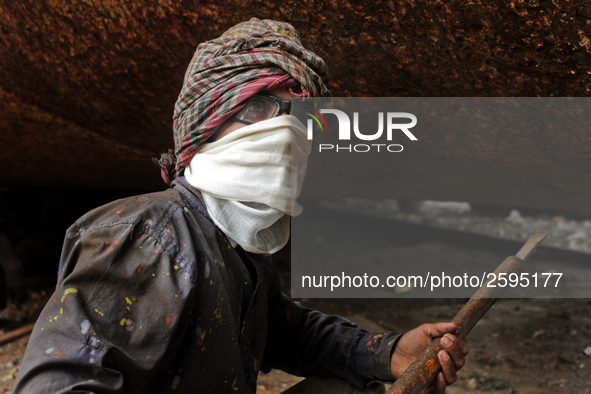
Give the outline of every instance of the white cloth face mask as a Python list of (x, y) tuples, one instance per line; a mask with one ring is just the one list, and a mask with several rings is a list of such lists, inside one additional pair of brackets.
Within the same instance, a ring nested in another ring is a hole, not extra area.
[(233, 239), (246, 250), (257, 253), (273, 253), (279, 250), (286, 244), (289, 237), (289, 216), (298, 216), (302, 211), (302, 207), (297, 201), (303, 182), (307, 166), (307, 160), (312, 148), (311, 141), (307, 140), (305, 127), (292, 115), (283, 115), (237, 129), (217, 141), (204, 144), (193, 158), (185, 171), (185, 177), (189, 183), (201, 191), (209, 214), (216, 225), (228, 236)]

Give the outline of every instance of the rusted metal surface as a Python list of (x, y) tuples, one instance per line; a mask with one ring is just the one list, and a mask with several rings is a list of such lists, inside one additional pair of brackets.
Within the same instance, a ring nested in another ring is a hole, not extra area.
[(83, 127), (68, 119), (60, 117), (25, 102), (14, 96), (0, 90), (0, 145), (2, 149), (0, 156), (0, 165), (4, 170), (4, 174), (0, 176), (0, 185), (59, 185), (85, 187), (134, 188), (143, 189), (158, 187), (157, 168), (151, 166), (150, 158), (155, 151), (123, 143), (108, 134)]
[[(496, 301), (506, 288), (498, 286), (488, 287), (495, 284), (500, 273), (507, 273), (507, 277), (512, 273), (520, 273), (523, 268), (523, 263), (544, 238), (547, 234), (537, 234), (530, 237), (517, 256), (511, 256), (504, 260), (495, 271), (495, 276), (486, 282), (465, 305), (452, 320), (458, 327), (454, 334), (463, 340), (478, 322)], [(441, 368), (437, 355), (443, 348), (440, 343), (441, 338), (436, 338), (408, 368), (391, 387), (386, 394), (418, 394), (423, 392), (433, 381)]]
[[(331, 73), (331, 88), (335, 96), (588, 96), (591, 88), (591, 10), (584, 1), (548, 0), (470, 0), (453, 2), (400, 0), (384, 1), (212, 1), (126, 0), (20, 1), (0, 0), (0, 102), (1, 184), (43, 184), (156, 189), (165, 187), (149, 158), (172, 147), (171, 113), (186, 67), (198, 43), (215, 37), (228, 28), (253, 16), (289, 21), (299, 30), (303, 43), (327, 60)], [(458, 199), (487, 201), (487, 194), (479, 195), (480, 185), (468, 186), (486, 176), (476, 172), (463, 179), (450, 179), (448, 188), (430, 183), (422, 168), (405, 168), (398, 173), (419, 185), (402, 189), (398, 185), (389, 189), (391, 197), (420, 198), (447, 198), (455, 192)], [(569, 177), (568, 170), (583, 165), (588, 156), (571, 144), (556, 152), (553, 168)], [(450, 156), (460, 158), (475, 145), (452, 143), (443, 136), (433, 142)], [(565, 181), (567, 191), (583, 196), (591, 194), (591, 187)], [(506, 189), (505, 203), (524, 204), (529, 196)], [(498, 142), (497, 136), (480, 136), (476, 142), (490, 147)], [(546, 206), (565, 207), (562, 196), (541, 203)], [(543, 150), (549, 141), (538, 140), (532, 148)], [(581, 196), (577, 209), (590, 210)], [(490, 163), (477, 161), (475, 167), (485, 170)], [(472, 165), (467, 158), (456, 166)]]

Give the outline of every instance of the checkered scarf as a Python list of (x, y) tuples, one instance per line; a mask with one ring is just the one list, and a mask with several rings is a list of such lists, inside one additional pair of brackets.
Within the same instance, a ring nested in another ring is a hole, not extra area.
[(262, 91), (284, 87), (289, 87), (292, 94), (303, 96), (326, 96), (330, 94), (325, 84), (328, 82), (328, 71), (323, 59), (301, 46), (296, 30), (288, 23), (253, 18), (235, 26), (216, 39), (203, 43), (198, 46), (186, 72), (182, 89), (176, 102), (173, 117), (173, 125), (175, 152), (171, 150), (158, 161), (162, 171), (162, 177), (168, 185), (188, 164), (199, 148), (227, 119), (242, 108), (248, 98)]

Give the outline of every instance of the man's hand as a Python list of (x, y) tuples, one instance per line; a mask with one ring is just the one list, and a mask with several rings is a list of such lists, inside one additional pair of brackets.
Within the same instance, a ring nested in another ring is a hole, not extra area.
[(441, 343), (444, 350), (441, 350), (438, 355), (439, 361), (442, 367), (442, 371), (437, 376), (434, 383), (434, 393), (439, 394), (444, 394), (446, 386), (455, 382), (457, 378), (456, 373), (465, 363), (465, 357), (468, 353), (468, 346), (460, 339), (452, 334), (458, 327), (453, 323), (437, 323), (435, 324), (424, 324), (404, 334), (399, 340), (391, 359), (391, 370), (393, 377), (397, 379), (431, 342), (435, 338), (443, 336)]

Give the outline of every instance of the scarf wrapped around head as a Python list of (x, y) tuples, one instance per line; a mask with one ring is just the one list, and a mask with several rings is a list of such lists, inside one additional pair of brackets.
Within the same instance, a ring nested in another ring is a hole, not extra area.
[(328, 82), (328, 71), (323, 59), (301, 46), (296, 30), (288, 23), (253, 18), (231, 28), (218, 38), (199, 45), (186, 72), (182, 89), (174, 108), (173, 123), (175, 150), (163, 155), (159, 162), (165, 182), (169, 184), (189, 163), (202, 143), (216, 131), (224, 121), (242, 108), (248, 98), (262, 91), (285, 87), (301, 96), (326, 96), (330, 94), (326, 86)]

